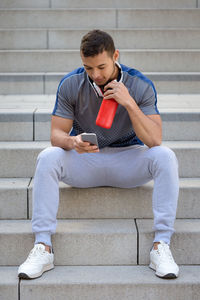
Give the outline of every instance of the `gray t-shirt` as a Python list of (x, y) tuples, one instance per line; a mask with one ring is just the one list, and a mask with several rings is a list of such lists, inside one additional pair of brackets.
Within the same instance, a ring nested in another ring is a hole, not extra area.
[[(143, 144), (137, 137), (132, 126), (132, 124), (127, 111), (122, 105), (118, 105), (115, 117), (111, 128), (107, 129), (100, 127), (95, 124), (96, 118), (103, 99), (102, 95), (95, 86), (88, 76), (83, 66), (66, 75), (61, 81), (58, 87), (55, 106), (52, 114), (61, 117), (73, 120), (73, 126), (70, 135), (77, 135), (84, 132), (91, 133), (96, 133), (98, 139), (99, 147), (102, 148), (107, 146), (112, 147), (124, 147), (136, 144)], [(140, 72), (136, 70), (123, 65), (118, 65), (121, 70), (121, 80), (127, 88), (130, 94), (145, 115), (159, 114), (157, 107), (157, 97), (155, 88), (152, 82)]]

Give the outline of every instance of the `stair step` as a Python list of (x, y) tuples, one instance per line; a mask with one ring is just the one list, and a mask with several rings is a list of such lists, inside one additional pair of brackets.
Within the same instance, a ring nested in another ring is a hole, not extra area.
[[(18, 111), (26, 109), (30, 109), (30, 110), (34, 111), (40, 108), (50, 109), (54, 107), (55, 102), (56, 98), (56, 91), (54, 94), (48, 95), (36, 94), (38, 95), (28, 95), (30, 94), (24, 95), (0, 95), (0, 109), (18, 109)], [(199, 102), (198, 99), (199, 99), (199, 95), (191, 95), (193, 101), (191, 102), (193, 103), (197, 106)], [(164, 98), (163, 102), (166, 102), (167, 98)], [(181, 97), (185, 98), (185, 96), (178, 96), (176, 97)], [(173, 99), (172, 102), (174, 103)], [(170, 95), (169, 98), (170, 100)]]
[[(55, 264), (58, 265), (137, 265), (137, 234), (134, 220), (114, 219), (103, 220), (99, 219), (93, 220), (87, 220), (59, 220), (58, 223), (56, 235), (53, 235), (52, 239), (55, 255)], [(33, 248), (34, 237), (31, 231), (31, 221), (19, 220), (18, 221), (12, 220), (0, 220), (0, 237), (1, 241), (0, 248), (2, 254), (0, 258), (0, 265), (17, 265), (23, 262), (26, 258), (29, 250)]]
[[(198, 141), (193, 141), (195, 142), (190, 141), (186, 142), (177, 141), (171, 142), (172, 141), (167, 141), (162, 143), (163, 146), (166, 146), (172, 149), (175, 153), (177, 157), (179, 164), (179, 176), (182, 177), (198, 177), (200, 176), (200, 172), (199, 166), (200, 156), (198, 159), (199, 153), (200, 155), (199, 150), (200, 142)], [(199, 170), (199, 171), (195, 170), (194, 169), (194, 174), (192, 168), (195, 168), (196, 165)]]
[(34, 109), (0, 109), (0, 140), (3, 141), (33, 141), (34, 137)]
[[(50, 6), (50, 1), (48, 0), (33, 0), (35, 1), (29, 0), (8, 0), (10, 1), (5, 0), (1, 0), (0, 4), (0, 8), (6, 9), (21, 8), (49, 8)], [(188, 5), (187, 1), (185, 4), (186, 5)]]
[[(171, 248), (173, 255), (175, 259), (178, 264), (199, 264), (200, 258), (200, 253), (195, 249), (199, 249), (200, 245), (199, 232), (200, 234), (200, 219), (177, 219), (175, 222), (175, 233), (172, 237), (171, 242)], [(154, 236), (152, 229), (153, 225), (153, 220), (144, 219), (138, 220), (137, 218), (137, 223), (139, 234), (139, 264), (144, 265), (149, 264), (149, 259), (148, 255), (150, 250), (152, 246), (152, 240)]]
[[(71, 28), (101, 28), (116, 27), (116, 9), (33, 9), (35, 10), (27, 9), (0, 9), (0, 28), (54, 28), (56, 23), (56, 28), (64, 28), (62, 27)], [(191, 15), (195, 18), (194, 14), (196, 14), (195, 12)]]
[[(115, 0), (114, 2), (114, 6), (117, 8), (193, 8), (197, 7), (197, 3), (193, 0), (170, 0), (166, 1), (154, 0), (150, 4), (148, 0), (124, 0), (123, 2), (120, 0)], [(113, 8), (113, 2), (112, 0), (102, 0), (101, 2), (92, 0), (83, 1), (79, 0), (74, 0), (67, 3), (63, 0), (52, 0), (52, 7), (63, 8), (73, 8), (77, 7), (77, 8), (81, 7), (92, 8), (101, 7), (103, 8), (108, 7)]]
[[(162, 27), (170, 28), (177, 27), (191, 27), (191, 23), (193, 27), (199, 27), (200, 23), (199, 15), (200, 11), (199, 9), (186, 9), (188, 10), (180, 9), (162, 9), (148, 10), (150, 11), (144, 10), (125, 9), (118, 11), (118, 27), (121, 28), (125, 27), (134, 28), (143, 27), (145, 23), (145, 27), (157, 28)], [(185, 18), (188, 18), (186, 22), (185, 23)], [(143, 24), (140, 24), (142, 20)]]
[[(72, 187), (63, 183), (60, 183), (60, 203), (57, 218), (60, 219), (85, 219), (120, 218), (153, 218), (152, 207), (152, 197), (153, 181), (143, 186), (132, 189), (124, 189), (108, 187), (102, 187), (81, 189)], [(26, 219), (32, 217), (32, 195), (33, 181), (29, 178), (0, 178), (0, 219)], [(200, 190), (200, 178), (180, 178), (180, 186), (179, 201), (177, 213), (177, 218), (199, 218), (200, 212), (199, 198)]]
[[(115, 42), (116, 48), (123, 49), (164, 49), (196, 49), (200, 48), (200, 28), (172, 28), (168, 29), (164, 28), (154, 29), (131, 29), (133, 28), (125, 29), (119, 29), (110, 29), (106, 30), (113, 38)], [(28, 49), (32, 50), (37, 49), (79, 49), (82, 36), (88, 32), (88, 29), (22, 29), (0, 29), (0, 41), (1, 39), (0, 50), (6, 50), (10, 49), (13, 50)]]
[[(152, 197), (153, 181), (143, 186), (132, 189), (124, 189), (108, 187), (102, 187), (81, 189), (72, 187), (63, 183), (60, 183), (60, 203), (57, 218), (60, 219), (76, 219), (129, 218), (153, 218), (152, 207)], [(0, 178), (0, 219), (26, 219), (32, 217), (32, 195), (33, 181), (29, 178)], [(200, 190), (200, 178), (180, 178), (180, 185), (179, 200), (177, 212), (177, 218), (199, 218), (200, 212), (199, 198)]]
[[(71, 70), (82, 65), (79, 50), (4, 50), (0, 50), (0, 66), (1, 72), (63, 72)], [(157, 49), (137, 49), (133, 50), (129, 49), (121, 49), (120, 54), (120, 62), (126, 65), (134, 65), (134, 68), (144, 72), (185, 72), (200, 72), (200, 50), (198, 49)], [(54, 63), (49, 64), (49, 60)], [(155, 62), (160, 62), (156, 64)]]
[[(61, 79), (66, 73), (50, 73), (0, 73), (0, 94), (8, 97), (8, 95), (36, 94), (37, 96), (43, 94), (55, 94), (59, 83)], [(199, 94), (200, 92), (199, 79), (200, 81), (200, 72), (144, 72), (144, 75), (148, 76), (154, 83), (156, 87), (158, 93), (173, 94)]]
[(21, 286), (20, 290), (21, 300), (34, 299), (43, 300), (44, 293), (47, 299), (74, 300), (74, 299), (95, 300), (109, 299), (110, 300), (120, 300), (125, 299), (129, 300), (136, 299), (152, 299), (156, 300), (165, 299), (177, 299), (186, 300), (190, 299), (197, 300), (199, 295), (200, 273), (200, 266), (184, 266), (180, 268), (180, 277), (174, 281), (172, 280), (165, 280), (158, 278), (154, 275), (154, 272), (147, 267), (137, 266), (118, 266), (110, 267), (102, 266), (88, 267), (78, 266), (76, 267), (57, 267), (53, 270), (44, 274), (42, 278), (30, 281), (22, 280), (20, 286)]
[(150, 5), (148, 0), (134, 0), (134, 2), (131, 0), (123, 0), (123, 2), (120, 0), (115, 0), (113, 5), (113, 0), (103, 0), (99, 1), (89, 0), (85, 1), (77, 0), (70, 1), (60, 0), (42, 0), (44, 1), (38, 0), (33, 1), (31, 0), (18, 0), (16, 3), (16, 0), (9, 0), (9, 2), (6, 0), (1, 0), (0, 4), (0, 8), (98, 8), (96, 7), (103, 8), (113, 8), (113, 6), (116, 8), (197, 8), (197, 0), (170, 0), (166, 1), (154, 0)]
[[(137, 265), (137, 258), (140, 265), (149, 265), (149, 254), (152, 244), (154, 236), (152, 219), (136, 219), (138, 231), (138, 245), (137, 242), (137, 232), (134, 219), (82, 219), (78, 220), (74, 219), (72, 220), (58, 220), (58, 224), (56, 234), (52, 236), (52, 241), (55, 254), (55, 265)], [(0, 258), (0, 265), (5, 266), (18, 265), (26, 259), (29, 250), (33, 248), (34, 236), (31, 231), (31, 222), (27, 220), (0, 220), (0, 235), (1, 241), (0, 248), (2, 255)], [(172, 252), (175, 259), (178, 264), (191, 265), (199, 264), (200, 254), (195, 250), (200, 248), (200, 219), (176, 219), (175, 224), (175, 233), (172, 237), (171, 246)]]
[[(60, 299), (110, 300), (135, 299), (164, 299), (199, 300), (200, 288), (200, 254), (195, 250), (200, 248), (200, 207), (199, 203), (200, 181), (200, 133), (199, 129), (200, 113), (200, 0), (155, 0), (150, 2), (146, 0), (115, 0), (92, 1), (37, 0), (0, 0), (0, 7), (0, 146), (0, 299), (42, 299)], [(153, 182), (134, 189), (123, 189), (107, 187), (80, 189), (60, 183), (60, 201), (56, 234), (52, 238), (55, 255), (55, 269), (32, 281), (17, 279), (17, 268), (26, 258), (35, 241), (31, 228), (33, 179), (37, 155), (50, 144), (50, 117), (55, 101), (57, 87), (64, 73), (82, 65), (79, 53), (80, 40), (87, 31), (94, 28), (100, 28), (109, 32), (114, 38), (116, 47), (120, 49), (120, 62), (140, 70), (154, 82), (158, 93), (158, 105), (163, 122), (163, 144), (175, 151), (179, 162), (180, 190), (175, 233), (172, 238), (171, 247), (175, 260), (180, 265), (180, 277), (172, 281), (165, 281), (155, 276), (154, 272), (148, 268), (149, 254), (154, 236), (153, 228), (152, 199)], [(169, 95), (169, 93), (184, 94), (188, 95)]]
[[(100, 218), (153, 218), (152, 207), (152, 199), (153, 181), (143, 186), (131, 189), (124, 189), (109, 187), (102, 187), (82, 189), (75, 188), (60, 182), (60, 203), (57, 217), (62, 219), (65, 218), (69, 219)], [(179, 202), (177, 212), (177, 218), (199, 218), (200, 212), (200, 203), (199, 199), (200, 189), (200, 179), (196, 178), (181, 178), (180, 183)], [(32, 195), (33, 181), (32, 179), (29, 189), (29, 217), (32, 218)]]
[(30, 178), (0, 178), (0, 219), (27, 219), (28, 215), (28, 196), (27, 192), (30, 181)]
[(186, 141), (200, 140), (200, 133), (199, 128), (200, 114), (198, 113), (198, 109), (189, 112), (185, 110), (185, 112), (165, 110), (161, 109), (160, 111), (162, 120), (163, 128), (163, 140), (168, 141), (172, 141), (174, 140), (181, 141), (179, 140)]
[[(51, 144), (48, 142), (39, 141), (35, 142), (0, 142), (0, 177), (4, 178), (9, 177), (31, 177), (34, 175), (36, 159), (38, 155), (42, 150)], [(180, 177), (200, 177), (200, 170), (199, 166), (200, 156), (200, 142), (196, 141), (174, 141), (172, 142), (168, 141), (161, 144), (172, 149), (175, 153), (179, 162), (179, 173)]]
[(200, 49), (178, 49), (162, 49), (164, 50), (158, 49), (153, 49), (145, 50), (137, 49), (135, 50), (120, 50), (120, 62), (126, 65), (134, 65), (134, 68), (141, 70), (143, 72), (149, 72), (153, 71), (162, 72), (183, 72), (187, 71), (192, 72), (198, 72), (200, 69)]
[[(31, 109), (35, 110), (40, 109), (52, 109), (54, 106), (56, 98), (56, 93), (49, 95), (0, 95), (0, 109), (17, 109), (21, 110), (27, 109)], [(197, 112), (200, 108), (200, 94), (158, 94), (158, 108), (163, 111), (166, 110), (171, 111), (182, 112), (186, 111), (189, 112), (197, 109)], [(200, 72), (199, 75), (200, 76)]]
[[(174, 141), (172, 140), (180, 141), (191, 141), (200, 140), (199, 122), (200, 120), (200, 109), (197, 108), (193, 109), (192, 108), (188, 109), (160, 109), (161, 116), (163, 123), (163, 141)], [(53, 106), (52, 108), (47, 110), (48, 109), (37, 109), (34, 114), (34, 140), (39, 141), (46, 140), (50, 140), (50, 129), (51, 117)], [(12, 135), (7, 135), (9, 139), (5, 139), (5, 133), (4, 135), (4, 140), (10, 140)], [(9, 126), (13, 126), (11, 122)], [(4, 129), (2, 126), (2, 132)], [(10, 116), (7, 114), (8, 118)]]
[(0, 28), (54, 28), (56, 23), (57, 28), (61, 28), (65, 27), (70, 28), (113, 28), (142, 28), (150, 27), (155, 28), (164, 27), (168, 28), (179, 27), (192, 27), (200, 27), (200, 10), (196, 8), (186, 9), (120, 9), (122, 8), (117, 9), (112, 7), (112, 8), (101, 9), (96, 8), (68, 9), (33, 9), (35, 10), (27, 9), (0, 9)]
[(28, 177), (32, 177), (35, 171), (35, 165), (38, 154), (45, 148), (51, 144), (48, 142), (0, 142), (0, 177), (21, 177), (25, 178)]
[(1, 277), (0, 284), (0, 299), (5, 300), (17, 300), (19, 299), (18, 294), (18, 287), (19, 281), (17, 275), (17, 268), (15, 267), (10, 267), (6, 266), (8, 267), (0, 267), (0, 279)]
[[(45, 140), (49, 141), (50, 139), (51, 117), (54, 105), (51, 103), (51, 109), (22, 109), (9, 109), (11, 108), (3, 109), (0, 108), (0, 141), (45, 141)], [(184, 108), (176, 109), (177, 108), (171, 109), (164, 108), (159, 109), (163, 123), (163, 140), (173, 141), (171, 140), (187, 141), (200, 140), (199, 122), (200, 120), (200, 108), (192, 108), (192, 104), (189, 109), (182, 109)]]
[[(53, 94), (57, 88), (60, 79), (61, 79), (62, 75), (58, 77), (55, 78), (55, 76), (50, 76), (50, 80), (51, 82), (49, 86), (47, 83), (47, 78), (49, 78), (49, 76), (45, 77), (47, 76), (39, 74), (31, 73), (24, 74), (18, 73), (0, 73), (0, 94), (3, 95), (7, 95), (40, 94)], [(49, 92), (51, 88), (52, 92)]]
[(153, 299), (157, 300), (170, 298), (175, 299), (187, 300), (189, 299), (198, 300), (200, 280), (200, 266), (180, 266), (180, 275), (178, 279), (174, 280), (164, 280), (155, 276), (153, 271), (146, 266), (57, 266), (54, 270), (44, 273), (42, 277), (34, 280), (21, 280), (18, 287), (17, 271), (17, 267), (0, 267), (0, 295), (2, 299), (7, 299), (18, 300), (18, 289), (20, 286), (19, 294), (21, 300), (44, 300), (44, 294), (47, 299), (72, 300), (76, 299), (93, 300), (98, 300), (107, 299), (111, 300)]

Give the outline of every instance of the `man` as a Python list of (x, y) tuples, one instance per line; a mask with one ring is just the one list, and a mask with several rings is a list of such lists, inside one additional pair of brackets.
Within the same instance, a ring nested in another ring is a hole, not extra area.
[[(155, 237), (153, 247), (150, 253), (150, 267), (156, 271), (156, 275), (163, 278), (176, 278), (180, 270), (174, 261), (169, 248), (170, 240), (174, 231), (173, 227), (176, 213), (179, 186), (178, 167), (175, 155), (170, 149), (161, 146), (162, 136), (161, 119), (157, 107), (156, 92), (153, 83), (138, 71), (118, 63), (119, 51), (115, 49), (114, 43), (110, 35), (100, 30), (93, 30), (84, 36), (81, 42), (80, 53), (84, 68), (77, 69), (67, 75), (62, 79), (58, 88), (55, 106), (52, 117), (51, 138), (52, 146), (41, 152), (38, 159), (34, 182), (32, 227), (35, 234), (35, 245), (25, 262), (19, 267), (18, 274), (20, 278), (35, 278), (41, 276), (44, 272), (53, 268), (53, 257), (51, 236), (56, 230), (56, 218), (59, 201), (59, 180), (75, 187), (85, 187), (108, 186), (130, 188), (142, 185), (154, 178), (153, 205)], [(119, 103), (111, 129), (106, 129), (96, 125), (95, 121), (104, 96), (105, 100), (113, 98)], [(87, 142), (83, 142), (80, 134), (84, 132), (96, 133), (98, 140), (99, 148)]]

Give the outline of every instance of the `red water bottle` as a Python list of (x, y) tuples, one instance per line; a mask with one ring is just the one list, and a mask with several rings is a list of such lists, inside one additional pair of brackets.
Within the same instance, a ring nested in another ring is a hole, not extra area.
[(118, 105), (118, 103), (113, 99), (103, 99), (102, 103), (97, 116), (96, 121), (96, 125), (107, 129), (111, 128), (115, 115)]

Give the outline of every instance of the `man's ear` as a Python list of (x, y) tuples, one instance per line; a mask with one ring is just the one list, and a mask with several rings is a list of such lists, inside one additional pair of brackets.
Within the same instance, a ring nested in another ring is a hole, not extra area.
[(113, 55), (114, 62), (115, 61), (117, 61), (119, 57), (119, 51), (120, 50), (116, 49)]

